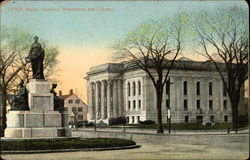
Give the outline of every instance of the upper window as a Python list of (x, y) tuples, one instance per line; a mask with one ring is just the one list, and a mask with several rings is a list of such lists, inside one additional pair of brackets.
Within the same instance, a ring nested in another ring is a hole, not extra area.
[(78, 112), (83, 112), (83, 108), (82, 107), (78, 107)]
[(183, 86), (184, 95), (187, 95), (187, 81), (184, 81)]
[(128, 101), (128, 107), (130, 110), (130, 101)]
[(223, 103), (223, 110), (226, 111), (227, 111), (227, 100), (224, 100)]
[(134, 81), (133, 84), (133, 95), (136, 95), (136, 85)]
[(213, 100), (209, 100), (209, 110), (212, 111), (213, 111)]
[(196, 102), (197, 110), (200, 109), (201, 109), (200, 106), (200, 100), (197, 100)]
[(127, 89), (128, 93), (128, 96), (130, 96), (130, 83), (128, 83), (127, 85), (128, 91)]
[(80, 100), (78, 99), (76, 99), (75, 102), (76, 104), (80, 104)]
[(188, 109), (188, 102), (185, 98), (184, 103), (184, 111), (187, 111)]
[(209, 95), (212, 95), (213, 93), (213, 86), (212, 82), (209, 82)]
[(72, 104), (73, 103), (73, 99), (69, 99), (68, 102), (68, 103)]
[(200, 95), (200, 83), (199, 80), (196, 84), (196, 95)]
[(141, 95), (141, 83), (142, 82), (138, 81), (138, 95)]

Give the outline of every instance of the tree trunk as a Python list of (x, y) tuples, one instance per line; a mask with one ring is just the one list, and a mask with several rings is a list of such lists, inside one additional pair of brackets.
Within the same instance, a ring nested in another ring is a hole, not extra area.
[(2, 94), (0, 98), (1, 98), (2, 103), (2, 107), (1, 110), (2, 108), (1, 121), (1, 137), (4, 137), (4, 131), (7, 125), (6, 124), (6, 107), (7, 103), (6, 105), (7, 97), (7, 93), (3, 92), (2, 93)]
[(160, 85), (158, 82), (156, 89), (157, 103), (157, 133), (164, 133), (164, 131), (162, 121), (162, 92), (163, 88), (161, 83)]

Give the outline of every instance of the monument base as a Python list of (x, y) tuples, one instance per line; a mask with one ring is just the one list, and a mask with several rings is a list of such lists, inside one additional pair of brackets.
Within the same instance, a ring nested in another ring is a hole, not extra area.
[(59, 111), (46, 111), (42, 112), (24, 111), (9, 111), (7, 114), (7, 127), (5, 130), (5, 137), (12, 138), (23, 138), (44, 137), (70, 137), (71, 135), (71, 131), (68, 127), (68, 119), (67, 112), (60, 113)]

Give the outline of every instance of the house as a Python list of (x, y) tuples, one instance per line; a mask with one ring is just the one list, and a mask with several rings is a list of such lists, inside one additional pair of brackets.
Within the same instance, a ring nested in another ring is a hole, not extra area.
[(69, 94), (63, 96), (61, 91), (59, 91), (59, 96), (64, 99), (64, 110), (68, 112), (69, 118), (68, 117), (69, 122), (74, 120), (73, 119), (74, 117), (75, 122), (81, 123), (82, 122), (86, 121), (87, 119), (88, 106), (75, 94), (73, 93), (73, 89), (70, 89), (70, 90)]

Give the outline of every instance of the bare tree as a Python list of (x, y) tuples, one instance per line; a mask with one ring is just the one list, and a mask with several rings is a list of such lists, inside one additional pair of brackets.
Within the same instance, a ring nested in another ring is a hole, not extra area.
[[(24, 57), (27, 57), (34, 34), (30, 33), (31, 32), (13, 27), (8, 27), (4, 26), (1, 31), (1, 39), (0, 62), (0, 100), (2, 104), (0, 110), (1, 108), (1, 136), (4, 136), (4, 130), (6, 127), (6, 107), (9, 100), (9, 96), (7, 95), (13, 94), (16, 89), (17, 84), (19, 83), (21, 79), (28, 82), (31, 77), (31, 67), (25, 61)], [(45, 74), (47, 77), (52, 74), (55, 69), (56, 64), (58, 63), (56, 59), (59, 53), (56, 47), (52, 47), (45, 45), (48, 43), (43, 42), (46, 54), (44, 64), (45, 70)]]
[[(239, 125), (238, 118), (238, 108), (240, 100), (241, 94), (241, 90), (247, 77), (248, 55), (249, 32), (248, 19), (248, 8), (230, 7), (232, 8), (227, 8), (219, 9), (215, 12), (211, 13), (211, 12), (202, 11), (195, 15), (191, 23), (195, 32), (196, 37), (195, 37), (198, 43), (198, 48), (200, 49), (195, 49), (197, 53), (206, 57), (213, 62), (223, 82), (225, 88), (229, 97), (231, 103), (232, 113), (233, 127), (236, 133)], [(227, 76), (223, 75), (223, 71), (227, 71)], [(217, 52), (212, 54), (211, 52)]]
[(184, 18), (181, 16), (173, 18), (166, 18), (159, 20), (154, 20), (147, 22), (143, 23), (137, 28), (133, 31), (127, 34), (125, 38), (113, 46), (115, 51), (113, 55), (115, 60), (127, 61), (131, 62), (135, 64), (141, 69), (146, 72), (152, 81), (155, 89), (157, 99), (156, 103), (157, 115), (157, 133), (164, 133), (162, 122), (162, 105), (163, 87), (167, 82), (169, 73), (176, 59), (176, 57), (180, 54), (182, 38), (181, 40), (182, 29), (184, 22)]

